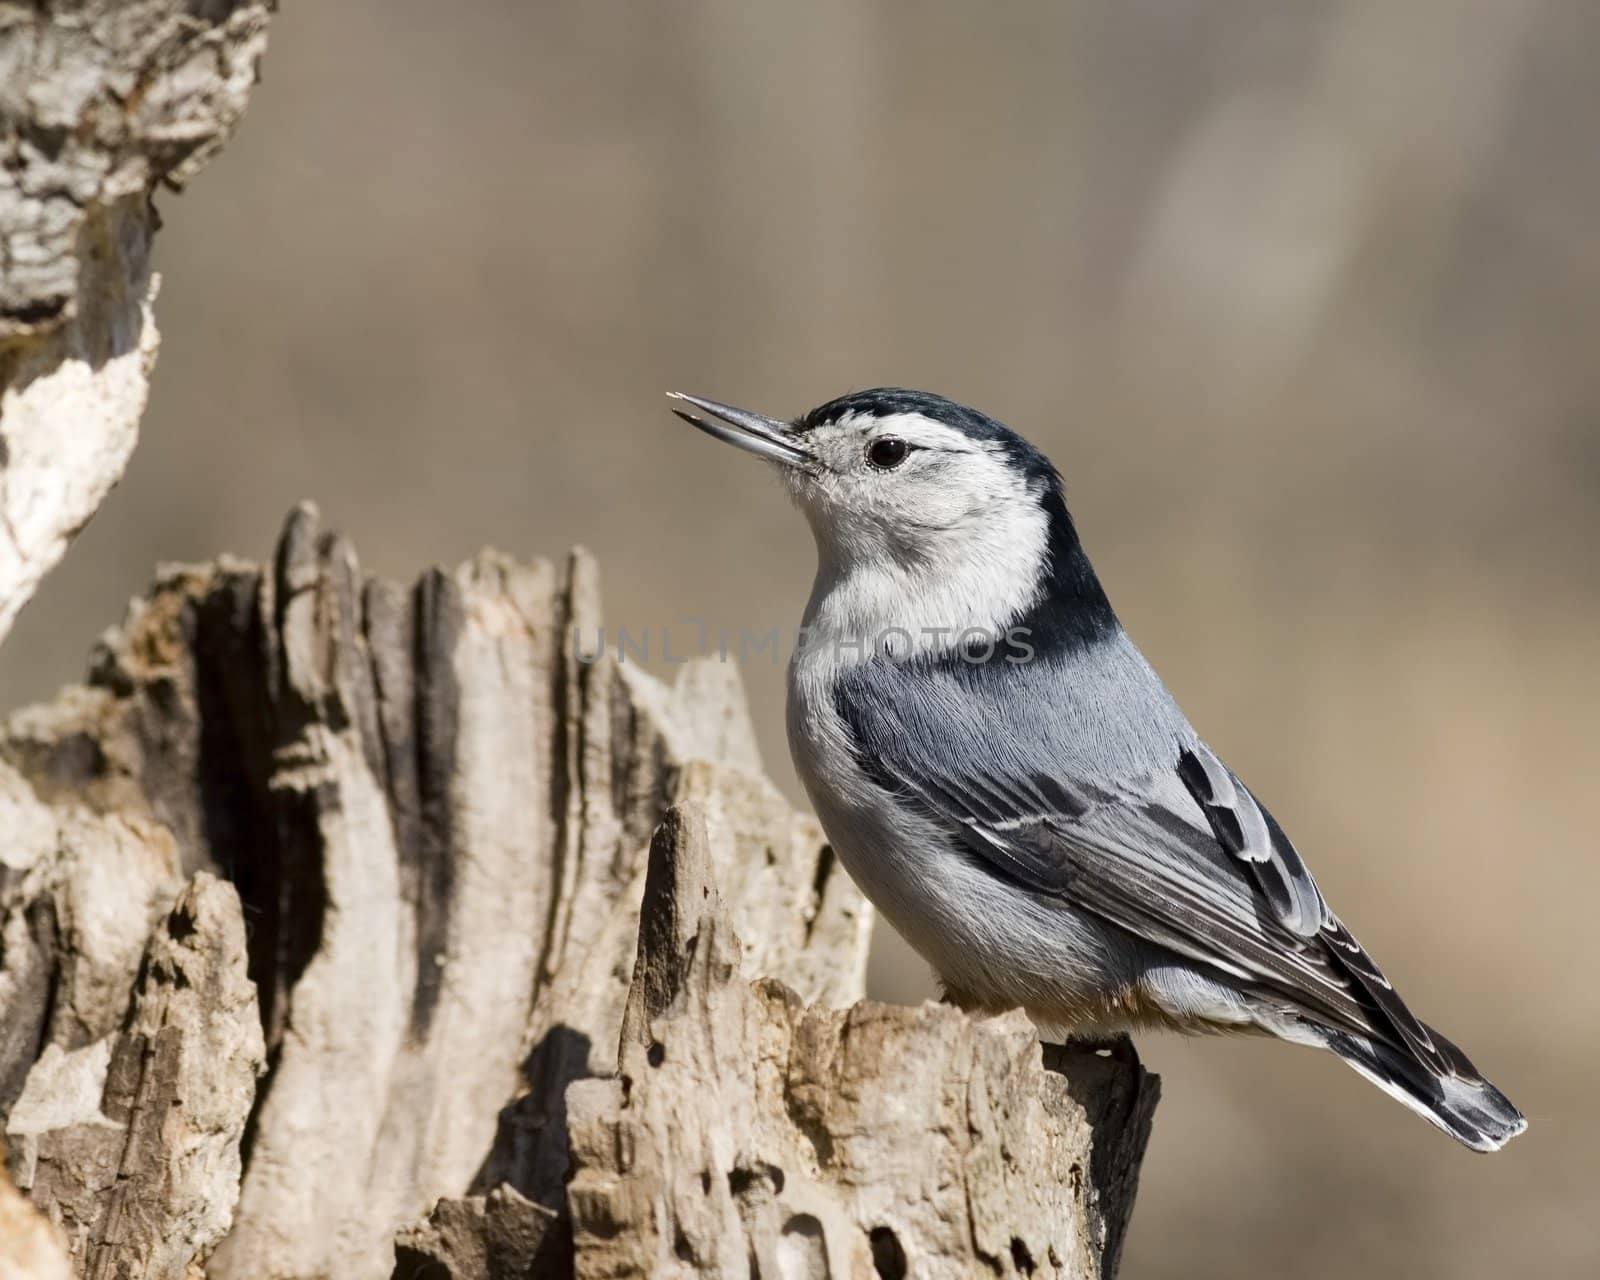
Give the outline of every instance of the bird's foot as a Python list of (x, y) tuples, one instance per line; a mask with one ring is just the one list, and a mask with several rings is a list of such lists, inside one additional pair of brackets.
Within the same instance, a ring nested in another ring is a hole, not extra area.
[(1082, 1053), (1087, 1052), (1108, 1058), (1137, 1070), (1142, 1068), (1142, 1062), (1131, 1036), (1124, 1033), (1096, 1033), (1068, 1036), (1060, 1046), (1065, 1051)]

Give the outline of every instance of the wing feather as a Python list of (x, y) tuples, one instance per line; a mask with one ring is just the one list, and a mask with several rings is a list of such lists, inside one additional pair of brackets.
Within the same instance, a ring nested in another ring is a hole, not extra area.
[(978, 740), (956, 747), (931, 732), (941, 718), (927, 713), (930, 696), (914, 672), (894, 665), (864, 664), (837, 684), (835, 700), (870, 777), (952, 827), (966, 849), (1000, 875), (1036, 894), (1057, 897), (1329, 1026), (1403, 1042), (1426, 1061), (1447, 1062), (1437, 1042), (1399, 999), (1376, 965), (1329, 909), (1305, 864), (1278, 824), (1231, 771), (1199, 742), (1173, 742), (1165, 779), (1159, 772), (1098, 784), (1006, 767), (1005, 762), (1049, 760), (1047, 746), (1029, 741), (1030, 725), (982, 719)]

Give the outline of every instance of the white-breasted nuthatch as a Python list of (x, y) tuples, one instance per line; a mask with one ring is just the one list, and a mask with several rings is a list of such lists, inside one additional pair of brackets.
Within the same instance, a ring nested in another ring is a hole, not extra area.
[(1282, 828), (1200, 738), (1120, 624), (1079, 541), (1055, 467), (1018, 434), (980, 413), (928, 393), (883, 388), (840, 397), (789, 423), (689, 395), (674, 396), (709, 416), (674, 411), (697, 428), (772, 461), (812, 527), (820, 564), (789, 673), (788, 735), (796, 766), (835, 852), (874, 904), (935, 969), (950, 999), (978, 1011), (1024, 1008), (1047, 1039), (1100, 1038), (1143, 1027), (1263, 1033), (1333, 1051), (1360, 1074), (1470, 1148), (1493, 1151), (1527, 1127), (1521, 1114), (1451, 1042), (1418, 1020), (1330, 907)]

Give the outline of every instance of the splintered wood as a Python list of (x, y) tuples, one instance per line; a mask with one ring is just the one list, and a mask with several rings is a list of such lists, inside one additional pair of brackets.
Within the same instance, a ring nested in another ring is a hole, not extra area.
[(76, 1275), (269, 1280), (656, 1276), (1110, 1275), (1126, 1222), (1156, 1094), (1152, 1077), (1094, 1055), (1061, 1056), (1052, 1070), (1020, 1017), (981, 1023), (952, 1008), (861, 1004), (871, 913), (809, 818), (794, 811), (763, 776), (734, 669), (694, 663), (670, 687), (607, 654), (586, 662), (572, 642), (599, 625), (597, 572), (581, 552), (560, 567), (487, 554), (404, 587), (363, 576), (353, 550), (304, 507), (291, 517), (270, 567), (236, 561), (168, 570), (96, 652), (89, 684), (11, 718), (0, 737), (0, 1100), (13, 1176), (64, 1238)]

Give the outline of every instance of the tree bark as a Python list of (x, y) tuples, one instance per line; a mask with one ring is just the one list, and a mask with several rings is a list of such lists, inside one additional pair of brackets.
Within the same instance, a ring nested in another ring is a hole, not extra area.
[(158, 221), (149, 198), (158, 184), (180, 187), (226, 142), (243, 113), (264, 47), (271, 0), (227, 0), (206, 4), (172, 0), (57, 0), (43, 4), (0, 0), (0, 306), (0, 640), (8, 633), (17, 613), (124, 472), (137, 436), (158, 344), (152, 309), (159, 282), (150, 269), (150, 242)]
[(700, 809), (687, 803), (669, 812), (652, 845), (639, 946), (616, 1077), (577, 1082), (567, 1095), (573, 1166), (568, 1191), (577, 1274), (587, 1277), (686, 1275), (811, 1277), (1012, 1275), (1095, 1276), (1113, 1273), (1132, 1197), (1133, 1179), (1113, 1176), (1102, 1156), (1114, 1148), (1135, 1169), (1147, 1136), (1156, 1091), (1138, 1072), (1087, 1053), (1060, 1058), (1068, 1074), (1046, 1070), (1031, 1026), (1020, 1013), (981, 1023), (944, 1004), (908, 1009), (861, 1002), (846, 1011), (807, 1004), (775, 978), (750, 983), (742, 972), (743, 948), (717, 891), (716, 859)]
[(810, 818), (793, 811), (762, 776), (736, 675), (715, 661), (686, 665), (670, 687), (596, 647), (599, 593), (592, 561), (520, 564), (492, 552), (404, 588), (362, 575), (352, 549), (304, 507), (291, 517), (270, 568), (235, 561), (169, 570), (95, 654), (89, 684), (11, 718), (0, 741), (0, 1099), (15, 1180), (66, 1233), (78, 1275), (242, 1277), (749, 1275), (1110, 1275), (1127, 1218), (1156, 1090), (1140, 1069), (1089, 1054), (1055, 1056), (1050, 1069), (1020, 1017), (981, 1023), (950, 1007), (860, 1004), (871, 914)]

